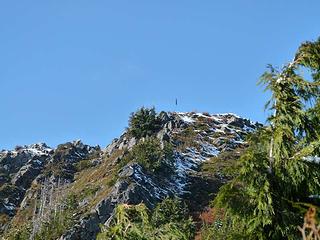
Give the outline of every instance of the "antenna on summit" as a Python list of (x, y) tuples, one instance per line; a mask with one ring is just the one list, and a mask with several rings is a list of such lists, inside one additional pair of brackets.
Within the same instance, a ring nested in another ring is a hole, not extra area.
[(178, 100), (176, 97), (175, 102), (175, 112), (177, 112)]

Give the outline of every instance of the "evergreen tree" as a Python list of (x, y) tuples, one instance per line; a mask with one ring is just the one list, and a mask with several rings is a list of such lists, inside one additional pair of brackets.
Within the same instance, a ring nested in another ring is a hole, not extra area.
[[(261, 78), (260, 84), (266, 85), (266, 90), (271, 91), (272, 96), (266, 107), (274, 113), (268, 118), (269, 126), (259, 131), (249, 139), (250, 146), (247, 152), (241, 158), (242, 166), (237, 177), (231, 182), (223, 187), (215, 200), (217, 206), (224, 207), (235, 223), (244, 227), (243, 235), (248, 239), (299, 239), (297, 227), (302, 221), (300, 212), (295, 208), (295, 204), (310, 201), (309, 196), (320, 193), (320, 173), (319, 165), (312, 160), (320, 154), (320, 123), (319, 119), (320, 115), (319, 83), (320, 79), (320, 40), (313, 42), (306, 42), (301, 45), (296, 54), (294, 60), (279, 70), (269, 65), (269, 70)], [(310, 73), (310, 79), (306, 77), (306, 72)]]
[(161, 121), (157, 115), (154, 107), (149, 109), (150, 108), (145, 108), (143, 107), (137, 111), (136, 112), (131, 114), (129, 121), (129, 132), (133, 137), (140, 138), (148, 136), (152, 136), (155, 133), (161, 129)]
[(194, 225), (191, 219), (186, 215), (186, 211), (180, 201), (171, 199), (166, 199), (158, 205), (155, 210), (150, 212), (144, 204), (130, 205), (123, 204), (117, 206), (113, 220), (110, 227), (103, 229), (96, 239), (100, 240), (110, 239), (113, 240), (187, 240), (194, 239)]
[(161, 142), (158, 138), (152, 137), (148, 137), (134, 146), (127, 156), (124, 162), (134, 161), (140, 164), (143, 168), (149, 172), (153, 173), (162, 174), (171, 174), (173, 170), (173, 149), (172, 145), (168, 142)]

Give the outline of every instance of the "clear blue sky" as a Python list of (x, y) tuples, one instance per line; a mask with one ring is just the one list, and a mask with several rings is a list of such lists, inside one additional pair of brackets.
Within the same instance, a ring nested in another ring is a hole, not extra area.
[[(0, 1), (0, 149), (37, 142), (45, 142), (52, 146), (75, 139), (82, 139), (84, 143), (106, 145), (115, 137), (119, 136), (127, 125), (129, 113), (142, 106), (155, 106), (158, 110), (181, 111), (232, 112), (264, 123), (266, 116), (262, 108), (267, 97), (256, 84), (259, 77), (265, 70), (268, 62), (279, 66), (291, 60), (296, 49), (302, 41), (317, 39), (320, 34), (320, 2), (316, 0), (303, 1), (293, 0), (231, 0), (227, 1), (149, 0), (78, 1), (58, 0), (53, 1), (32, 0), (28, 1)], [(178, 108), (174, 106), (176, 97), (179, 102)]]

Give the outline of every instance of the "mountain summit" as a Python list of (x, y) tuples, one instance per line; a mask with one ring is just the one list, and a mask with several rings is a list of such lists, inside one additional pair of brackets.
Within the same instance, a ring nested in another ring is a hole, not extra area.
[[(156, 114), (144, 109), (140, 117), (138, 113), (131, 115), (129, 127), (119, 138), (115, 139), (105, 148), (88, 146), (79, 141), (64, 143), (53, 149), (42, 143), (27, 146), (18, 146), (13, 150), (1, 150), (0, 155), (0, 229), (3, 239), (58, 239), (62, 240), (95, 239), (101, 230), (101, 225), (108, 229), (115, 215), (118, 204), (137, 205), (144, 203), (148, 209), (154, 209), (158, 203), (169, 197), (183, 199), (187, 204), (192, 216), (196, 218), (208, 205), (210, 197), (230, 178), (222, 170), (229, 160), (220, 157), (230, 153), (235, 155), (247, 147), (246, 136), (262, 125), (230, 113), (211, 115), (207, 113), (183, 112), (163, 112)], [(205, 163), (212, 162), (219, 163), (215, 169), (209, 173), (202, 170)], [(197, 196), (201, 190), (201, 197)]]

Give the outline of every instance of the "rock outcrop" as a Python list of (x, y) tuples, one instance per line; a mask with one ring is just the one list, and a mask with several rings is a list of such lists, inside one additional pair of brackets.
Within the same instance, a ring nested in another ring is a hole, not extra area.
[[(31, 188), (32, 184), (52, 184), (63, 179), (67, 190), (87, 191), (91, 186), (95, 186), (89, 197), (84, 196), (77, 205), (81, 208), (74, 216), (75, 224), (60, 236), (60, 240), (95, 239), (100, 230), (100, 225), (109, 226), (116, 206), (121, 203), (134, 204), (144, 203), (147, 207), (152, 208), (160, 201), (165, 198), (174, 196), (183, 197), (189, 192), (188, 187), (194, 179), (195, 174), (202, 163), (222, 153), (246, 146), (245, 138), (247, 134), (258, 129), (261, 125), (233, 114), (218, 114), (214, 115), (198, 113), (171, 113), (161, 112), (158, 116), (161, 121), (161, 128), (154, 136), (160, 140), (162, 146), (168, 141), (173, 147), (173, 157), (170, 174), (160, 174), (147, 171), (135, 161), (125, 162), (126, 156), (134, 146), (145, 139), (136, 139), (126, 132), (103, 149), (86, 145), (79, 141), (62, 144), (55, 149), (50, 148), (44, 144), (38, 144), (29, 146), (19, 147), (12, 151), (4, 151), (0, 152), (0, 207), (0, 213), (13, 217), (19, 207), (29, 208), (27, 202), (34, 197)], [(108, 178), (112, 171), (116, 171), (112, 181), (108, 180), (110, 188), (104, 185), (94, 184), (101, 179)], [(79, 168), (80, 163), (89, 168), (89, 171)], [(220, 182), (225, 182), (222, 176)], [(79, 184), (83, 181), (83, 185)]]
[[(74, 164), (83, 159), (85, 159), (94, 154), (99, 155), (100, 151), (100, 147), (93, 147), (83, 144), (80, 140), (59, 145), (56, 149), (52, 149), (45, 144), (41, 143), (23, 146), (18, 146), (12, 151), (3, 150), (0, 154), (0, 215), (3, 214), (13, 217), (21, 206), (21, 202), (26, 202), (26, 198), (34, 196), (27, 193), (33, 181), (35, 181), (41, 184), (45, 178), (49, 178), (52, 180), (60, 178), (59, 174), (63, 173), (61, 178), (66, 177), (71, 183), (75, 170)], [(58, 166), (63, 170), (60, 172), (54, 172), (52, 166), (56, 167)], [(0, 229), (6, 229), (2, 225)]]
[[(172, 113), (166, 114), (162, 113), (162, 120), (163, 128), (155, 135), (162, 141), (170, 141), (175, 146), (174, 161), (174, 174), (161, 177), (145, 172), (139, 164), (135, 163), (124, 166), (118, 173), (118, 179), (111, 191), (104, 199), (99, 202), (89, 215), (81, 219), (77, 225), (60, 238), (60, 240), (95, 239), (96, 234), (100, 231), (99, 225), (102, 224), (108, 226), (113, 215), (114, 210), (117, 205), (122, 203), (131, 204), (138, 204), (142, 202), (150, 208), (154, 207), (156, 203), (167, 197), (174, 196), (182, 196), (186, 194), (191, 172), (195, 172), (201, 163), (209, 159), (218, 155), (222, 152), (231, 150), (241, 145), (246, 145), (244, 138), (250, 132), (261, 126), (261, 125), (242, 118), (233, 114), (211, 115), (206, 115), (198, 113)], [(117, 151), (124, 150), (130, 151), (137, 142), (136, 138), (130, 137), (126, 132), (118, 139), (116, 139), (104, 150), (106, 154), (111, 155)], [(192, 127), (191, 136), (184, 136), (185, 131), (188, 133)], [(116, 161), (121, 162), (121, 157)]]

